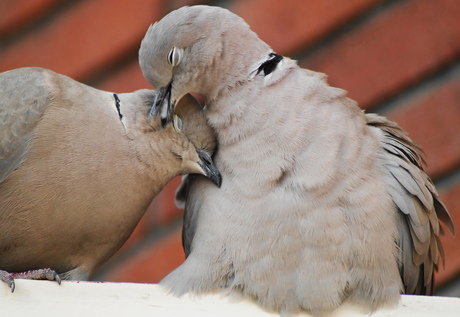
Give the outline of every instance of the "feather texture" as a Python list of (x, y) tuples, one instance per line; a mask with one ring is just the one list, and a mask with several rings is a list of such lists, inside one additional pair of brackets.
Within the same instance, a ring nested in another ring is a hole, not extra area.
[(433, 288), (433, 270), (437, 270), (439, 257), (444, 261), (444, 253), (438, 237), (440, 233), (439, 219), (445, 224), (452, 234), (454, 234), (453, 222), (445, 208), (439, 200), (438, 194), (429, 177), (424, 171), (422, 166), (423, 160), (420, 146), (413, 142), (397, 124), (381, 116), (374, 114), (366, 114), (367, 124), (381, 130), (382, 151), (378, 155), (388, 173), (388, 185), (389, 193), (402, 214), (398, 220), (403, 223), (398, 226), (399, 232), (398, 245), (402, 253), (402, 259), (400, 266), (406, 294), (432, 294)]
[[(430, 292), (432, 288), (432, 272), (442, 251), (438, 238), (439, 228), (438, 214), (450, 229), (452, 225), (447, 212), (438, 202), (436, 190), (422, 168), (423, 161), (421, 149), (394, 123), (380, 116), (364, 114), (353, 101), (345, 97), (346, 92), (328, 85), (325, 75), (300, 68), (294, 60), (278, 55), (252, 31), (241, 18), (222, 8), (193, 5), (173, 11), (149, 28), (142, 42), (139, 54), (140, 65), (145, 76), (154, 87), (170, 87), (172, 104), (187, 92), (201, 93), (205, 99), (207, 121), (216, 130), (218, 145), (214, 158), (223, 178), (222, 186), (219, 190), (200, 176), (187, 177), (178, 193), (177, 199), (185, 208), (183, 238), (186, 261), (162, 280), (161, 284), (174, 293), (222, 291), (236, 292), (254, 300), (264, 308), (288, 314), (304, 310), (320, 315), (333, 310), (348, 299), (373, 310), (380, 306), (397, 304), (401, 292), (416, 293)], [(172, 66), (166, 62), (171, 47), (182, 47), (184, 53), (182, 63)]]
[[(214, 132), (207, 124), (202, 110), (196, 100), (188, 94), (177, 106), (176, 113), (182, 120), (182, 132), (170, 124), (162, 129), (159, 117), (149, 115), (156, 93), (149, 89), (118, 95), (95, 89), (48, 70), (39, 68), (20, 68), (0, 74), (0, 277), (14, 289), (14, 276), (9, 273), (48, 268), (60, 274), (63, 279), (87, 279), (95, 269), (117, 251), (129, 236), (155, 196), (174, 176), (187, 173), (198, 173), (208, 176), (215, 167), (205, 151), (213, 152), (215, 145)], [(28, 272), (20, 276), (36, 277)]]

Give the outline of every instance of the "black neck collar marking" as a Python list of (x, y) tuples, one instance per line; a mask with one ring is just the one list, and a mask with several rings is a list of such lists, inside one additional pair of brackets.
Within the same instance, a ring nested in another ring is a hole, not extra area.
[(264, 62), (260, 65), (256, 74), (256, 75), (260, 73), (262, 71), (264, 72), (264, 76), (266, 76), (271, 73), (275, 70), (278, 64), (283, 58), (284, 57), (273, 52), (269, 54), (269, 58)]
[(117, 94), (114, 93), (113, 96), (114, 96), (116, 108), (119, 116), (119, 119), (122, 120), (123, 116), (120, 109), (120, 99), (119, 99)]

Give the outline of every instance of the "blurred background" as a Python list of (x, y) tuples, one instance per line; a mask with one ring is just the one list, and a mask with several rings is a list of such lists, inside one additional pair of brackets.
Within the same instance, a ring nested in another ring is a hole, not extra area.
[[(422, 146), (426, 153), (427, 168), (454, 220), (458, 235), (454, 238), (449, 235), (443, 239), (446, 257), (445, 271), (442, 266), (436, 277), (437, 295), (460, 296), (460, 24), (460, 2), (456, 0), (289, 0), (233, 0), (211, 1), (177, 0), (0, 0), (0, 72), (26, 66), (37, 66), (47, 68), (97, 88), (120, 93), (150, 87), (140, 71), (137, 56), (140, 43), (149, 25), (173, 10), (184, 5), (205, 4), (225, 7), (244, 18), (255, 32), (278, 53), (298, 60), (300, 66), (328, 74), (330, 85), (348, 90), (350, 97), (358, 101), (363, 109), (385, 115), (396, 121)], [(153, 202), (129, 240), (118, 253), (93, 276), (93, 280), (135, 282), (157, 282), (184, 260), (181, 242), (182, 211), (174, 206), (173, 195), (181, 179), (176, 177)]]

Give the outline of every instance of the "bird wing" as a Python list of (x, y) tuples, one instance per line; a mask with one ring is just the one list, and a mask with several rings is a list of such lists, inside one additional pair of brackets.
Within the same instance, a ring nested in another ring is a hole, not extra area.
[(202, 194), (206, 191), (202, 186), (206, 186), (206, 183), (210, 183), (208, 179), (201, 175), (195, 174), (189, 174), (183, 177), (182, 183), (176, 193), (176, 205), (181, 208), (184, 208), (182, 235), (182, 242), (186, 258), (192, 252), (192, 243), (197, 229), (198, 223), (199, 212), (201, 208), (202, 200)]
[(37, 68), (22, 68), (0, 73), (0, 184), (21, 164), (28, 150), (33, 133), (36, 126), (44, 112), (51, 102), (51, 96), (48, 89), (44, 70)]
[(444, 264), (444, 255), (442, 246), (439, 239), (439, 235), (443, 235), (443, 231), (439, 224), (439, 220), (445, 224), (452, 234), (454, 233), (453, 222), (447, 210), (440, 200), (437, 192), (430, 178), (424, 171), (422, 165), (423, 161), (421, 147), (410, 139), (405, 132), (395, 123), (381, 116), (374, 114), (366, 114), (367, 124), (381, 130), (383, 151), (378, 154), (389, 177), (387, 187), (393, 201), (399, 210), (398, 217), (398, 224), (399, 236), (397, 243), (400, 250), (400, 271), (406, 294), (431, 294), (433, 290), (433, 271), (438, 269), (440, 256)]

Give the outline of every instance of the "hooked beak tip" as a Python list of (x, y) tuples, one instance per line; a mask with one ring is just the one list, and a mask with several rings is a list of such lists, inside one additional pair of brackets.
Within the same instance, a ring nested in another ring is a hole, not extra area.
[(210, 180), (219, 188), (221, 187), (222, 181), (222, 177), (219, 171), (218, 170), (216, 174), (213, 179), (212, 177)]
[(212, 159), (206, 151), (200, 150), (197, 149), (198, 157), (199, 155), (200, 160), (199, 164), (203, 171), (205, 176), (219, 188), (221, 187), (222, 181), (222, 177), (220, 172), (217, 168)]

